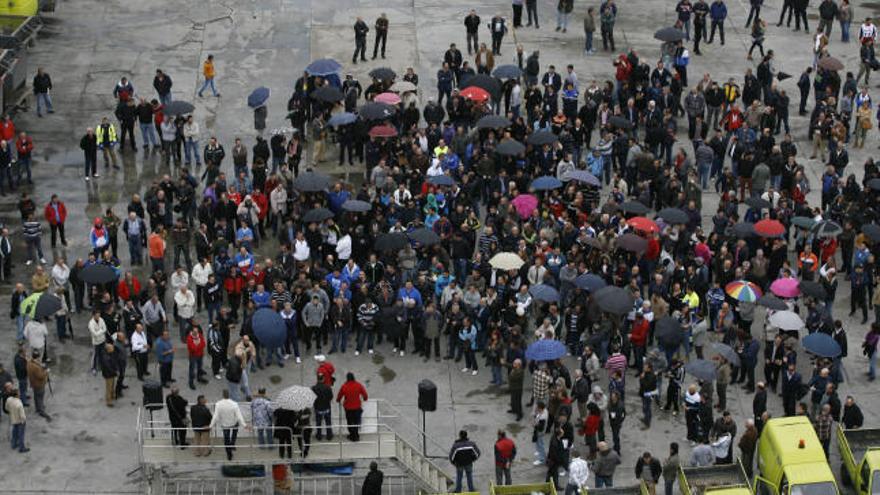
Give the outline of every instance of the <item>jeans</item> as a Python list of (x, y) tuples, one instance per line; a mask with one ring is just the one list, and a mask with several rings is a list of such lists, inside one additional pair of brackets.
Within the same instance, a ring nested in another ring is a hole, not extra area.
[(468, 53), (471, 54), (471, 44), (473, 47), (473, 52), (479, 52), (479, 38), (478, 33), (470, 33), (468, 32), (466, 36), (466, 45), (468, 49)]
[(597, 474), (595, 481), (595, 487), (598, 488), (609, 487), (609, 488), (613, 487), (613, 478), (610, 476), (598, 476)]
[(537, 460), (541, 461), (542, 463), (546, 461), (546, 454), (544, 438), (543, 432), (539, 432), (536, 437), (535, 447), (537, 454)]
[(238, 433), (238, 426), (230, 428), (223, 428), (224, 445), (225, 445), (227, 457), (230, 461), (232, 458), (232, 454), (235, 449), (236, 442)]
[(511, 471), (510, 467), (502, 467), (496, 465), (495, 470), (496, 481), (496, 485), (512, 485)]
[(26, 157), (19, 156), (18, 162), (19, 166), (16, 178), (16, 183), (21, 185), (21, 180), (23, 173), (26, 175), (27, 181), (28, 183), (32, 183), (31, 160), (31, 156), (24, 156)]
[(356, 350), (360, 353), (363, 349), (366, 341), (367, 349), (372, 350), (373, 348), (374, 337), (374, 333), (372, 329), (363, 329), (358, 332), (357, 339), (357, 343)]
[(711, 163), (703, 163), (699, 165), (699, 169), (700, 183), (703, 190), (707, 189), (708, 187), (711, 171)]
[(170, 105), (169, 104), (173, 101), (172, 94), (170, 91), (167, 94), (163, 95), (159, 95), (159, 99), (161, 104), (164, 106)]
[(841, 41), (847, 43), (849, 42), (850, 22), (848, 21), (840, 21), (841, 33)]
[(331, 419), (331, 409), (321, 410), (315, 409), (316, 431), (316, 436), (320, 441), (323, 437), (321, 427), (322, 423), (326, 424), (326, 438), (330, 441), (333, 437), (333, 433)]
[(19, 379), (18, 382), (19, 396), (24, 406), (29, 406), (27, 391), (28, 389), (28, 384), (27, 377), (23, 379)]
[(203, 357), (201, 356), (197, 357), (191, 356), (189, 358), (189, 371), (188, 375), (189, 379), (189, 384), (191, 388), (195, 388), (195, 381), (203, 375), (205, 374), (203, 367)]
[(501, 367), (496, 365), (491, 366), (492, 379), (491, 383), (499, 386), (503, 384), (501, 369)]
[(165, 363), (159, 363), (160, 380), (163, 385), (170, 385), (172, 376), (172, 372), (173, 362), (169, 362)]
[(646, 426), (650, 427), (652, 416), (652, 396), (642, 396), (642, 408), (644, 419), (643, 417), (643, 422)]
[(566, 487), (564, 493), (564, 495), (579, 495), (580, 493), (580, 488), (577, 484), (570, 482), (566, 484)]
[(15, 320), (16, 326), (16, 340), (20, 342), (24, 340), (24, 334), (25, 320), (24, 322), (25, 317), (22, 315), (18, 315)]
[(130, 258), (131, 263), (139, 265), (142, 264), (143, 260), (142, 252), (143, 250), (143, 242), (139, 236), (130, 236), (128, 242)]
[(158, 146), (158, 138), (156, 137), (155, 130), (153, 123), (144, 123), (140, 122), (139, 125), (141, 132), (144, 145), (145, 146), (152, 144), (154, 146)]
[(24, 452), (26, 448), (25, 443), (25, 436), (26, 424), (24, 423), (16, 424), (12, 425), (11, 444), (12, 449), (17, 450), (20, 452)]
[(258, 444), (263, 448), (271, 448), (272, 444), (272, 429), (265, 427), (255, 427), (258, 439)]
[(474, 491), (473, 476), (473, 467), (471, 463), (469, 465), (461, 467), (456, 466), (456, 480), (455, 487), (453, 492), (457, 493), (461, 493), (462, 485), (462, 479), (463, 475), (466, 475), (468, 488), (469, 491)]
[(188, 165), (191, 163), (191, 153), (195, 160), (197, 166), (201, 166), (201, 160), (199, 152), (199, 141), (191, 138), (187, 138), (184, 142), (185, 160), (185, 164)]
[(38, 236), (37, 238), (31, 239), (27, 238), (25, 239), (27, 248), (28, 259), (35, 262), (45, 258), (44, 256), (41, 244), (41, 240)]
[(345, 327), (341, 328), (335, 328), (332, 338), (332, 343), (330, 353), (334, 352), (338, 349), (343, 353), (346, 351), (349, 329)]
[(676, 478), (664, 478), (665, 494), (666, 495), (673, 495), (673, 490), (675, 479)]
[(557, 11), (557, 28), (567, 29), (567, 25), (570, 14), (561, 11)]
[(41, 115), (42, 106), (45, 106), (49, 113), (53, 113), (54, 112), (50, 95), (47, 93), (36, 93), (36, 98), (37, 114)]
[(96, 174), (96, 157), (86, 153), (84, 157), (84, 176), (88, 177)]
[(875, 351), (869, 356), (869, 369), (868, 374), (869, 378), (873, 380), (876, 376), (876, 366), (877, 356), (876, 358), (877, 352)]
[(593, 50), (593, 32), (586, 32), (585, 35), (585, 51), (590, 52), (594, 51)]

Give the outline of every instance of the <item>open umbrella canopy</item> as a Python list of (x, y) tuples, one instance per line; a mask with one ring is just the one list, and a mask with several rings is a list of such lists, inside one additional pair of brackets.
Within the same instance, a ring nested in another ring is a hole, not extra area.
[(557, 302), (560, 298), (559, 292), (552, 286), (545, 284), (537, 284), (529, 287), (529, 294), (531, 294), (533, 298), (543, 302)]
[(358, 114), (365, 120), (383, 120), (392, 117), (396, 112), (396, 107), (387, 104), (376, 102), (371, 102), (364, 105), (358, 110)]
[(630, 312), (633, 308), (634, 300), (631, 294), (625, 289), (615, 286), (608, 286), (596, 291), (593, 296), (601, 310), (610, 313), (617, 315), (622, 315)]
[(626, 130), (630, 129), (634, 126), (631, 121), (623, 116), (616, 115), (612, 116), (608, 119), (608, 123), (612, 126), (617, 128)]
[(308, 211), (303, 217), (303, 223), (312, 223), (314, 222), (319, 223), (334, 217), (334, 213), (330, 210), (326, 208), (320, 207)]
[(772, 209), (772, 204), (768, 201), (762, 198), (758, 197), (749, 197), (745, 202), (749, 207), (754, 208), (759, 210), (764, 209)]
[(519, 77), (522, 75), (522, 71), (517, 65), (509, 64), (505, 64), (496, 67), (493, 72), (492, 75), (497, 78), (506, 79), (514, 79)]
[(423, 246), (428, 246), (438, 244), (441, 239), (432, 229), (424, 228), (419, 228), (407, 233), (407, 236), (412, 240)]
[(484, 102), (490, 100), (490, 95), (485, 89), (475, 86), (469, 86), (461, 90), (459, 94), (463, 97), (476, 102)]
[(666, 348), (674, 348), (682, 342), (684, 336), (680, 322), (677, 319), (670, 316), (665, 316), (655, 321), (655, 336), (660, 344)]
[(649, 233), (659, 232), (659, 228), (655, 222), (645, 217), (638, 216), (626, 220), (626, 223), (638, 231)]
[(520, 194), (514, 198), (511, 202), (517, 210), (517, 212), (522, 219), (528, 218), (536, 208), (539, 202), (536, 196), (529, 194)]
[(163, 114), (168, 115), (184, 115), (193, 113), (195, 107), (190, 103), (179, 100), (175, 100), (168, 104), (164, 106), (162, 110)]
[(606, 281), (597, 275), (590, 273), (585, 273), (578, 276), (575, 280), (575, 286), (593, 293), (607, 286)]
[(752, 237), (756, 234), (753, 223), (749, 222), (739, 222), (733, 225), (732, 230), (736, 237), (742, 239)]
[(62, 308), (62, 301), (57, 295), (47, 292), (37, 293), (39, 296), (34, 307), (33, 313), (31, 315), (32, 318), (39, 320), (52, 316)]
[(81, 280), (87, 284), (100, 285), (116, 281), (118, 278), (118, 273), (110, 266), (103, 264), (92, 264), (83, 269), (80, 275)]
[(489, 261), (490, 266), (496, 269), (507, 271), (520, 269), (524, 263), (522, 259), (518, 254), (511, 252), (502, 252), (493, 256)]
[(710, 361), (702, 359), (696, 359), (688, 362), (685, 366), (685, 371), (696, 378), (703, 381), (711, 381), (715, 379), (717, 375), (716, 365)]
[(760, 297), (756, 303), (758, 306), (762, 306), (768, 309), (776, 311), (781, 311), (788, 310), (788, 307), (786, 303), (773, 294), (766, 294)]
[(874, 178), (870, 180), (865, 184), (869, 187), (869, 188), (875, 191), (880, 191), (880, 178)]
[(311, 98), (322, 102), (335, 103), (343, 100), (344, 96), (339, 88), (331, 85), (325, 85), (313, 91), (310, 95)]
[(393, 126), (387, 125), (382, 125), (376, 126), (370, 129), (369, 133), (368, 133), (370, 137), (379, 138), (389, 138), (397, 136), (398, 134), (397, 130)]
[(740, 366), (740, 359), (738, 355), (734, 349), (728, 345), (720, 342), (712, 343), (712, 349), (717, 355), (722, 357), (729, 362), (731, 366), (738, 367)]
[(374, 244), (374, 248), (378, 251), (390, 252), (391, 251), (398, 251), (404, 248), (408, 243), (408, 239), (404, 233), (383, 233), (376, 237)]
[(390, 91), (400, 93), (404, 93), (417, 91), (417, 86), (409, 81), (397, 81), (390, 87)]
[(337, 61), (327, 58), (319, 59), (312, 62), (306, 67), (305, 71), (311, 75), (316, 76), (324, 76), (337, 73), (342, 67)]
[(783, 224), (777, 220), (771, 219), (765, 219), (759, 221), (754, 224), (755, 233), (760, 236), (768, 238), (781, 237), (785, 232), (785, 228)]
[(658, 212), (656, 216), (671, 224), (684, 224), (688, 223), (690, 219), (686, 213), (682, 210), (678, 208), (664, 208)]
[(821, 237), (835, 237), (843, 231), (842, 227), (837, 223), (833, 221), (829, 220), (824, 220), (815, 224), (812, 231), (816, 236)]
[(566, 349), (563, 343), (554, 339), (540, 339), (529, 345), (525, 352), (526, 359), (533, 361), (554, 361), (566, 355)]
[(799, 288), (802, 294), (817, 299), (823, 300), (827, 298), (827, 292), (823, 285), (819, 282), (803, 280), (799, 282)]
[(340, 113), (333, 114), (327, 122), (327, 126), (336, 127), (342, 125), (346, 125), (354, 123), (357, 119), (357, 115), (347, 112), (338, 112)]
[(293, 184), (294, 188), (300, 191), (307, 192), (316, 192), (326, 190), (330, 185), (330, 178), (327, 176), (318, 172), (309, 170), (302, 173), (294, 179)]
[(369, 72), (369, 77), (382, 81), (389, 81), (395, 79), (397, 75), (393, 70), (387, 67), (379, 67)]
[(768, 320), (769, 324), (781, 330), (788, 331), (794, 331), (802, 329), (805, 325), (804, 323), (798, 314), (788, 310), (781, 310), (773, 313)]
[(862, 226), (862, 233), (864, 234), (873, 241), (876, 242), (880, 241), (880, 226), (873, 224), (866, 224)]
[(529, 144), (540, 146), (552, 144), (558, 141), (558, 136), (550, 131), (542, 130), (534, 133), (529, 136), (527, 140)]
[(585, 170), (576, 169), (566, 173), (563, 178), (563, 181), (574, 181), (596, 187), (601, 187), (601, 181), (591, 173)]
[(563, 183), (554, 176), (542, 176), (533, 180), (530, 186), (533, 189), (537, 191), (541, 191), (557, 189), (562, 187)]
[(451, 176), (443, 174), (428, 177), (427, 182), (430, 184), (449, 187), (455, 185), (455, 180)]
[(461, 87), (476, 86), (486, 91), (492, 98), (497, 99), (501, 96), (501, 85), (499, 81), (493, 77), (485, 74), (478, 74), (464, 77), (461, 82)]
[(506, 156), (514, 156), (522, 154), (526, 148), (523, 144), (513, 139), (507, 138), (506, 139), (502, 139), (496, 147), (495, 150), (498, 154)]
[(479, 129), (494, 129), (503, 128), (507, 127), (511, 125), (511, 121), (504, 116), (496, 115), (487, 115), (477, 120), (476, 127)]
[(823, 69), (831, 71), (838, 71), (843, 70), (845, 66), (844, 66), (843, 62), (836, 58), (831, 56), (827, 56), (819, 59), (818, 66)]
[(254, 334), (262, 347), (275, 348), (282, 346), (287, 339), (287, 328), (285, 322), (279, 313), (268, 308), (260, 308), (254, 314), (252, 320)]
[(619, 209), (625, 213), (630, 214), (640, 215), (644, 215), (648, 213), (650, 209), (642, 203), (634, 200), (629, 200), (631, 201), (626, 201), (619, 205)]
[(355, 212), (367, 212), (372, 209), (372, 205), (365, 201), (353, 199), (349, 199), (344, 202), (341, 207), (344, 211)]
[(822, 332), (815, 332), (804, 337), (802, 341), (803, 348), (808, 352), (821, 357), (832, 358), (836, 358), (842, 354), (842, 350), (839, 344), (830, 336)]
[(643, 252), (647, 249), (648, 243), (647, 239), (632, 233), (626, 233), (616, 238), (615, 243), (616, 247), (632, 252), (637, 253)]
[(772, 281), (770, 291), (774, 294), (782, 298), (794, 298), (800, 296), (800, 290), (798, 280), (793, 278), (782, 278)]
[(281, 391), (272, 402), (276, 409), (283, 409), (293, 411), (300, 411), (312, 408), (317, 397), (310, 387), (302, 385), (294, 385)]
[(680, 41), (685, 39), (685, 33), (681, 30), (674, 27), (667, 27), (659, 30), (654, 33), (654, 38), (660, 41), (667, 42), (673, 42)]
[(738, 301), (745, 302), (756, 302), (762, 295), (762, 291), (757, 285), (752, 282), (744, 280), (739, 280), (728, 283), (725, 287), (725, 291), (727, 295)]
[(251, 92), (247, 99), (248, 106), (252, 108), (257, 108), (264, 105), (268, 99), (270, 94), (269, 88), (261, 86), (257, 88)]
[(387, 92), (377, 95), (374, 99), (375, 102), (383, 103), (391, 105), (395, 105), (400, 104), (401, 100), (400, 96), (392, 92)]
[(797, 227), (807, 229), (812, 229), (816, 225), (816, 221), (812, 218), (801, 216), (796, 216), (791, 219), (791, 224)]

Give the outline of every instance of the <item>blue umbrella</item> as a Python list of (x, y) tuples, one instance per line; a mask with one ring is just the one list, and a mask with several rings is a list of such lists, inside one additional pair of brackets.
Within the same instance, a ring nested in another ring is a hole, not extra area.
[(556, 189), (562, 187), (562, 182), (555, 177), (551, 176), (541, 176), (532, 181), (531, 187), (537, 191), (551, 190)]
[(546, 284), (537, 284), (529, 288), (529, 293), (537, 300), (545, 302), (556, 302), (560, 299), (560, 295), (554, 287)]
[(372, 209), (372, 205), (366, 201), (351, 199), (344, 202), (341, 207), (344, 211), (355, 212), (367, 212)]
[(525, 355), (528, 360), (537, 361), (550, 361), (558, 359), (562, 357), (566, 354), (566, 349), (563, 343), (554, 339), (541, 339), (531, 344), (527, 349)]
[(311, 75), (318, 76), (324, 76), (337, 73), (342, 67), (339, 63), (332, 59), (326, 58), (316, 60), (309, 64), (305, 70), (307, 72)]
[(352, 124), (357, 120), (357, 116), (355, 114), (347, 112), (335, 113), (327, 122), (327, 125), (333, 127), (344, 125)]
[(252, 318), (252, 324), (255, 335), (262, 346), (273, 348), (282, 346), (286, 340), (287, 336), (287, 330), (285, 322), (277, 312), (267, 308), (261, 308), (255, 312)]
[(445, 186), (452, 186), (456, 183), (453, 178), (444, 174), (432, 176), (427, 179), (427, 182), (434, 185)]
[(501, 65), (495, 68), (493, 72), (493, 76), (497, 78), (506, 79), (514, 79), (520, 77), (522, 74), (522, 70), (518, 66), (510, 64), (504, 64), (506, 65)]
[(841, 355), (842, 351), (840, 345), (830, 336), (821, 332), (815, 332), (815, 333), (805, 336), (802, 341), (803, 346), (806, 351), (821, 357), (835, 358)]
[(597, 275), (590, 273), (586, 273), (579, 276), (575, 279), (575, 285), (580, 288), (592, 292), (594, 292), (607, 286), (606, 281)]
[(562, 179), (568, 181), (572, 180), (583, 183), (585, 183), (592, 186), (599, 187), (601, 186), (601, 181), (595, 176), (591, 173), (585, 170), (578, 169), (568, 172)]
[(263, 87), (259, 87), (252, 92), (248, 97), (247, 102), (249, 107), (256, 108), (264, 105), (264, 103), (268, 100), (270, 92), (269, 88)]

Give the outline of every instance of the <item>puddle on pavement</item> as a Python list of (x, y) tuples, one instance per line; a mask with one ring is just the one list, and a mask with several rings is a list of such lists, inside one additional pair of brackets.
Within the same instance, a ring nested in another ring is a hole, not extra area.
[(508, 423), (506, 426), (506, 430), (513, 436), (517, 435), (525, 429), (525, 426), (519, 423)]
[(275, 384), (277, 384), (281, 382), (282, 381), (282, 377), (278, 375), (271, 375), (269, 378), (270, 383)]
[(395, 379), (397, 375), (395, 371), (383, 365), (378, 372), (384, 383), (387, 383)]
[(84, 460), (83, 462), (87, 464), (92, 464), (101, 462), (104, 458), (103, 457), (99, 457), (97, 458), (89, 458)]
[(494, 386), (490, 386), (483, 389), (478, 389), (472, 390), (466, 393), (465, 397), (469, 398), (477, 395), (484, 394), (490, 394), (495, 396), (499, 396), (505, 393), (504, 389)]
[[(100, 445), (104, 442), (92, 435), (89, 435), (86, 430), (82, 430), (74, 436), (73, 441), (80, 443), (90, 443)], [(86, 462), (90, 462), (87, 459)]]
[(51, 467), (50, 466), (46, 466), (41, 470), (41, 474), (47, 474), (51, 471)]
[(59, 375), (70, 375), (73, 371), (74, 365), (74, 361), (71, 355), (66, 354), (62, 354), (58, 356), (58, 362), (57, 371)]
[(385, 360), (384, 356), (377, 354), (373, 354), (372, 356), (372, 360), (373, 364), (379, 365), (384, 364)]

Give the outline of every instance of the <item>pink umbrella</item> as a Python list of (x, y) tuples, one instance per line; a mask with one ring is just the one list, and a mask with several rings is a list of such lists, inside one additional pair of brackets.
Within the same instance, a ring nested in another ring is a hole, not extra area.
[(536, 196), (529, 194), (520, 194), (511, 201), (511, 202), (515, 207), (519, 216), (523, 219), (527, 219), (536, 208), (539, 202)]
[(383, 103), (391, 105), (398, 105), (401, 101), (400, 97), (396, 94), (387, 92), (386, 93), (382, 93), (376, 96), (374, 99), (375, 102)]
[(771, 292), (776, 295), (783, 298), (791, 298), (798, 297), (800, 294), (798, 280), (794, 278), (782, 278), (774, 281), (770, 287)]

